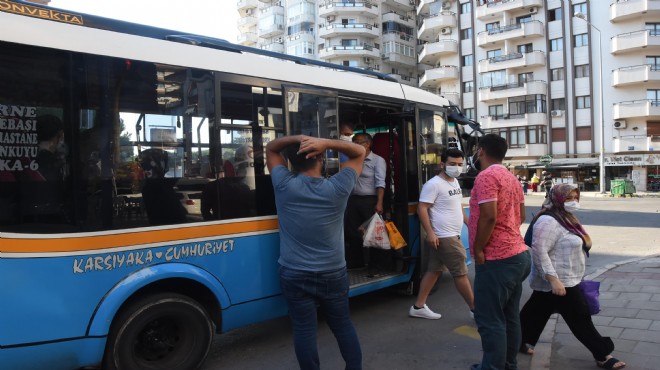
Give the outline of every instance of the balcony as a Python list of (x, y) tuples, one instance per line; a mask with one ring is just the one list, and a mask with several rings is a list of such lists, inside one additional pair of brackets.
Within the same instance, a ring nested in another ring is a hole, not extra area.
[(400, 10), (405, 11), (410, 11), (414, 9), (415, 7), (415, 0), (382, 0), (381, 3)]
[(437, 0), (419, 0), (418, 2), (417, 9), (416, 11), (418, 16), (422, 14), (429, 14), (430, 12), (430, 5), (433, 3), (437, 2)]
[(322, 18), (335, 17), (339, 15), (350, 15), (363, 16), (371, 18), (377, 18), (380, 14), (380, 10), (377, 3), (374, 3), (370, 1), (356, 1), (354, 2), (330, 2), (319, 4), (319, 10), (318, 15)]
[(261, 25), (258, 30), (258, 36), (262, 38), (270, 38), (277, 35), (281, 35), (284, 31), (284, 25), (282, 24), (271, 24), (263, 27), (263, 29)]
[(649, 120), (655, 120), (660, 119), (660, 101), (656, 100), (637, 100), (633, 101), (627, 101), (613, 104), (613, 119), (642, 118)]
[(252, 32), (253, 33), (242, 33), (237, 36), (237, 43), (241, 45), (248, 46), (252, 46), (256, 45), (258, 39), (257, 34)]
[(272, 5), (265, 8), (260, 9), (259, 19), (260, 18), (262, 18), (274, 15), (279, 15), (284, 16), (284, 7), (280, 5)]
[(264, 50), (281, 53), (284, 53), (285, 50), (284, 45), (282, 42), (275, 42), (267, 44), (261, 46), (261, 49)]
[(639, 84), (647, 82), (660, 82), (660, 65), (640, 65), (638, 66), (624, 67), (614, 70), (612, 76), (612, 86), (616, 87)]
[(485, 73), (498, 70), (538, 66), (546, 66), (546, 54), (542, 51), (533, 51), (526, 53), (513, 53), (501, 56), (485, 59), (479, 61), (479, 73)]
[(315, 38), (313, 32), (307, 31), (302, 31), (286, 37), (289, 42), (297, 41), (313, 43), (315, 43)]
[(651, 18), (657, 18), (660, 14), (660, 2), (653, 0), (629, 0), (627, 1), (616, 1), (610, 5), (610, 21), (613, 23), (634, 19), (638, 19), (644, 16)]
[(417, 36), (418, 39), (429, 40), (437, 39), (438, 35), (443, 34), (450, 34), (457, 26), (457, 18), (455, 13), (447, 11), (442, 12), (433, 16), (424, 17), (422, 22), (418, 29)]
[(646, 53), (653, 52), (660, 52), (660, 31), (641, 30), (628, 33), (617, 35), (611, 38), (611, 53), (616, 55), (628, 52), (637, 51), (644, 49)]
[(253, 9), (257, 8), (257, 0), (239, 0), (237, 3), (237, 10), (240, 11), (245, 11), (249, 9)]
[(364, 44), (360, 45), (354, 45), (346, 46), (340, 45), (330, 46), (321, 50), (319, 53), (319, 59), (333, 59), (341, 57), (360, 57), (369, 58), (373, 60), (380, 58), (380, 50), (373, 47), (373, 45)]
[(416, 68), (416, 62), (414, 57), (406, 55), (396, 52), (390, 52), (388, 53), (382, 53), (381, 57), (383, 61), (393, 66), (412, 68)]
[(532, 95), (547, 95), (547, 83), (544, 81), (529, 81), (524, 83), (516, 83), (504, 85), (485, 87), (479, 88), (479, 100), (482, 102), (488, 102), (493, 100), (504, 99), (517, 96)]
[(544, 0), (488, 0), (485, 4), (477, 6), (475, 14), (476, 18), (485, 21), (501, 18), (503, 12), (512, 11), (522, 9), (528, 9), (529, 14), (536, 14), (539, 10), (543, 9)]
[(414, 36), (403, 32), (391, 31), (382, 33), (382, 42), (385, 43), (392, 41), (397, 42), (403, 42), (407, 43), (411, 46), (415, 47), (415, 40)]
[(440, 95), (448, 100), (453, 104), (458, 106), (462, 106), (460, 96), (461, 98), (461, 94), (457, 92), (442, 92)]
[(547, 125), (547, 113), (543, 112), (531, 112), (533, 113), (513, 114), (507, 114), (499, 116), (482, 116), (482, 126), (486, 128), (509, 127), (528, 126)]
[(431, 69), (426, 70), (419, 80), (419, 87), (424, 88), (434, 88), (439, 86), (442, 82), (446, 81), (455, 80), (459, 78), (459, 72), (457, 66), (439, 66), (439, 67)]
[(477, 38), (477, 45), (481, 47), (491, 46), (495, 44), (502, 43), (507, 40), (512, 40), (521, 38), (536, 37), (544, 37), (544, 23), (535, 20), (522, 23), (518, 23), (507, 26), (492, 29), (478, 33)]
[(405, 26), (413, 28), (416, 26), (416, 22), (415, 18), (406, 16), (405, 15), (401, 15), (395, 12), (389, 12), (382, 15), (382, 23), (389, 22), (394, 22), (405, 25)]
[(417, 87), (417, 78), (408, 76), (404, 76), (397, 74), (388, 74), (388, 76), (394, 78), (397, 82), (410, 86)]
[(425, 44), (419, 53), (418, 58), (419, 63), (424, 64), (435, 65), (440, 57), (444, 55), (449, 55), (458, 53), (458, 43), (456, 40), (448, 39), (441, 39), (436, 42), (429, 43)]
[(352, 23), (348, 24), (336, 23), (331, 23), (319, 29), (319, 36), (322, 38), (329, 38), (351, 36), (363, 36), (369, 38), (377, 38), (380, 34), (380, 29), (372, 24), (360, 23)]
[(257, 18), (253, 16), (250, 16), (246, 17), (238, 18), (237, 23), (238, 28), (241, 33), (246, 32), (248, 32), (257, 25)]

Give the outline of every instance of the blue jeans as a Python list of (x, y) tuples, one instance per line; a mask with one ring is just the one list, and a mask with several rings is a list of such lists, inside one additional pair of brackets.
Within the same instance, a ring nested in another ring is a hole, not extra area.
[(320, 364), (317, 346), (317, 305), (319, 305), (337, 341), (347, 369), (362, 369), (362, 354), (358, 337), (350, 317), (348, 294), (349, 285), (347, 273), (345, 266), (338, 270), (322, 272), (313, 272), (297, 270), (280, 266), (280, 281), (282, 292), (289, 308), (289, 314), (293, 327), (295, 353), (301, 369), (320, 369)]
[(521, 342), (521, 332), (519, 308), (523, 282), (530, 272), (531, 262), (529, 250), (517, 255), (501, 260), (487, 260), (484, 264), (476, 265), (475, 270), (474, 292), (475, 300), (475, 318), (481, 338), (483, 353), (480, 370), (517, 370), (517, 355)]

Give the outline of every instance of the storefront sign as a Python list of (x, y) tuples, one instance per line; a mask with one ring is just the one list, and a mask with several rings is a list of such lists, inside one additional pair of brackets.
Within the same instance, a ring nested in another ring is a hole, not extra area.
[(660, 165), (660, 155), (654, 154), (636, 154), (632, 155), (616, 155), (605, 157), (605, 166), (639, 166), (656, 165)]
[(548, 165), (552, 163), (553, 159), (552, 155), (544, 155), (539, 158), (539, 162), (545, 165)]

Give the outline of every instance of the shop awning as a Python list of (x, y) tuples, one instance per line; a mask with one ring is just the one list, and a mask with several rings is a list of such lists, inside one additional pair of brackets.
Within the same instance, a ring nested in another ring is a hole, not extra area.
[(590, 167), (594, 167), (599, 165), (599, 158), (563, 158), (553, 159), (552, 163), (547, 165), (537, 162), (531, 163), (527, 167), (528, 169), (549, 168), (569, 168)]

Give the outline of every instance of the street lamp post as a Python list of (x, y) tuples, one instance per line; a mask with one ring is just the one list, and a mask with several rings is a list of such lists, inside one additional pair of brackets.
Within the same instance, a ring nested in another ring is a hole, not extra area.
[(604, 120), (604, 116), (602, 74), (603, 69), (602, 62), (603, 64), (602, 45), (602, 35), (601, 30), (592, 24), (587, 18), (585, 14), (577, 12), (573, 16), (585, 21), (590, 26), (597, 31), (598, 35), (599, 57), (599, 65), (598, 70), (599, 74), (598, 85), (599, 94), (600, 116), (601, 125), (599, 137), (600, 141), (599, 162), (600, 177), (599, 184), (601, 194), (605, 194), (605, 176), (604, 153), (604, 144), (605, 146), (604, 133), (605, 127)]

